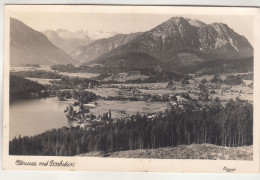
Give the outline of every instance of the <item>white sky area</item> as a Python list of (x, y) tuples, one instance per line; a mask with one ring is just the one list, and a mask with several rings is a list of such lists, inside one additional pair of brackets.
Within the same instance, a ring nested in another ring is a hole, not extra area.
[(56, 30), (59, 28), (66, 29), (70, 31), (75, 31), (80, 30), (91, 31), (101, 30), (105, 32), (115, 32), (124, 34), (134, 32), (143, 32), (151, 29), (167, 20), (172, 17), (180, 16), (185, 18), (196, 19), (200, 20), (206, 24), (210, 24), (216, 22), (221, 22), (226, 24), (236, 32), (241, 35), (245, 36), (252, 45), (253, 43), (253, 17), (248, 15), (249, 16), (241, 15), (200, 15), (166, 14), (122, 14), (108, 13), (104, 14), (96, 13), (54, 13), (38, 12), (36, 13), (32, 12), (28, 13), (22, 12), (24, 13), (13, 13), (11, 17), (15, 18), (25, 23), (25, 24), (38, 31), (51, 30)]

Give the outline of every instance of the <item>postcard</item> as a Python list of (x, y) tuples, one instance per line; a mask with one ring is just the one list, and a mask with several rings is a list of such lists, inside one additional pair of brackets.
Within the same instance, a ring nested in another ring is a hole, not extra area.
[(226, 7), (158, 6), (74, 5), (6, 5), (4, 23), (4, 67), (3, 168), (7, 170), (36, 170), (142, 172), (259, 173), (259, 144), (260, 73), (259, 54), (260, 46), (260, 11), (256, 8)]

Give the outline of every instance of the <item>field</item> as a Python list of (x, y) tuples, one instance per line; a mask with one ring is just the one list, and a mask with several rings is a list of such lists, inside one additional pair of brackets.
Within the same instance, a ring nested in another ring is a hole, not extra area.
[(58, 79), (49, 79), (35, 78), (25, 78), (32, 81), (35, 81), (40, 84), (47, 85), (51, 84), (51, 81), (56, 80), (60, 80)]
[[(234, 85), (232, 86), (222, 83), (219, 88), (208, 88), (210, 89), (208, 90), (213, 89), (217, 93), (215, 94), (211, 94), (210, 93), (209, 98), (215, 99), (217, 96), (220, 100), (225, 101), (229, 101), (227, 100), (231, 99), (235, 100), (237, 98), (248, 101), (252, 103), (253, 101), (253, 88), (249, 86), (251, 85), (249, 84), (253, 84), (253, 80), (247, 80), (243, 78), (243, 83), (245, 84), (238, 85)], [(205, 80), (209, 81), (215, 76), (211, 75), (206, 75), (202, 76), (196, 77), (194, 79), (195, 81), (188, 86), (193, 89), (200, 83), (202, 79), (207, 79)], [(220, 78), (223, 81), (227, 78), (228, 74), (224, 75), (221, 75)], [(243, 75), (246, 73), (238, 73), (235, 75)], [(211, 86), (211, 83), (209, 83), (208, 86)], [(223, 91), (223, 95), (222, 93)]]
[(143, 75), (138, 73), (136, 74), (120, 73), (116, 76), (110, 77), (104, 79), (104, 81), (114, 80), (119, 81), (123, 81), (134, 80), (139, 79), (143, 80), (149, 77), (150, 76)]
[(97, 152), (92, 152), (76, 155), (83, 157), (100, 157), (123, 158), (135, 158), (158, 159), (199, 159), (222, 160), (246, 160), (253, 161), (253, 146), (235, 147), (223, 147), (210, 144), (192, 144), (190, 145), (180, 145), (176, 147), (169, 147), (153, 149), (143, 149), (124, 151), (120, 151), (111, 153)]
[(142, 87), (155, 88), (159, 89), (166, 88), (166, 87), (168, 83), (166, 82), (161, 82), (157, 83), (146, 83), (130, 84), (110, 84), (113, 85), (121, 86), (130, 87), (138, 87), (138, 88)]
[(233, 86), (232, 88), (221, 95), (221, 89), (224, 89), (224, 85), (223, 87), (222, 85), (220, 90), (215, 90), (217, 94), (211, 94), (211, 96), (213, 99), (217, 97), (221, 100), (227, 101), (227, 100), (231, 99), (235, 100), (238, 96), (241, 100), (246, 100), (250, 102), (253, 102), (253, 89), (250, 88), (246, 86), (238, 85), (237, 86)]
[(138, 112), (141, 114), (156, 113), (154, 112), (164, 111), (166, 108), (166, 103), (160, 102), (155, 102), (135, 101), (113, 101), (101, 100), (97, 100), (98, 106), (96, 106), (96, 108), (90, 110), (90, 112), (96, 115), (96, 116), (100, 114), (101, 115), (111, 110), (112, 116), (112, 118), (120, 118), (123, 116), (133, 115), (137, 113)]
[(99, 76), (99, 74), (91, 73), (72, 73), (64, 72), (60, 72), (60, 74), (67, 76), (73, 77), (88, 78), (93, 78)]
[(39, 67), (32, 67), (18, 66), (11, 66), (10, 69), (11, 73), (13, 70), (13, 72), (20, 71), (25, 71), (40, 70), (49, 71), (53, 71), (50, 66), (45, 65), (47, 66), (42, 65)]
[(118, 89), (116, 88), (105, 88), (101, 87), (103, 88), (93, 89), (87, 89), (85, 90), (90, 91), (96, 94), (97, 95), (104, 97), (113, 96), (117, 96)]

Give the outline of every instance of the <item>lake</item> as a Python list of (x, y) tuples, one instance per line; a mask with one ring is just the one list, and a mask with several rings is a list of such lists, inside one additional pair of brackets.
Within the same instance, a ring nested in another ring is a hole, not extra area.
[[(42, 98), (40, 99), (29, 99), (17, 100), (10, 103), (10, 123), (9, 140), (11, 140), (15, 137), (22, 136), (31, 136), (39, 134), (51, 129), (56, 128), (60, 128), (64, 126), (68, 127), (77, 125), (76, 121), (69, 121), (66, 117), (64, 111), (67, 105), (75, 101), (72, 99), (65, 101), (60, 101), (56, 98)], [(166, 108), (166, 103), (162, 102), (156, 102), (134, 101), (113, 101), (97, 100), (98, 106), (90, 109), (90, 113), (97, 116), (107, 112), (111, 110), (112, 114), (112, 118), (119, 118), (124, 116), (136, 114), (138, 112), (141, 114), (146, 114), (160, 111), (164, 111)]]
[(12, 140), (15, 136), (18, 137), (19, 135), (24, 136), (30, 136), (42, 133), (46, 131), (46, 130), (50, 130), (54, 128), (60, 128), (64, 126), (71, 126), (72, 122), (68, 121), (65, 115), (64, 110), (67, 104), (73, 101), (59, 102), (57, 98), (42, 98), (40, 99), (29, 99), (17, 100), (10, 103), (10, 112), (9, 129), (10, 127), (9, 136), (9, 140)]

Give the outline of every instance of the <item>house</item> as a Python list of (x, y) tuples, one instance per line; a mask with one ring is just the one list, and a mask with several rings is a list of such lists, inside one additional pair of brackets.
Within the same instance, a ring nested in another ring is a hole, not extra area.
[(148, 118), (146, 119), (153, 120), (155, 117), (155, 115), (150, 115), (146, 117)]
[(178, 102), (182, 102), (187, 101), (183, 96), (182, 98), (179, 94), (178, 96), (176, 96)]
[(85, 122), (80, 124), (80, 129), (84, 130), (88, 130), (91, 126), (92, 125), (88, 122)]

